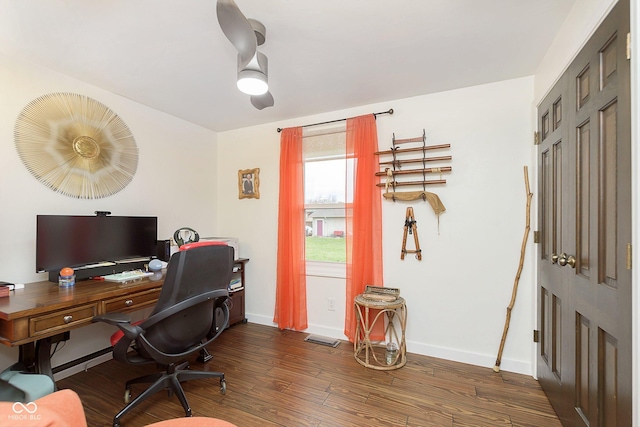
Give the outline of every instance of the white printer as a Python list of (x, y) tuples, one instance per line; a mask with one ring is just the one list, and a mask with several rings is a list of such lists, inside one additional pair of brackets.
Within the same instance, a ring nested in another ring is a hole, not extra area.
[(202, 237), (201, 236), (200, 241), (218, 241), (223, 242), (230, 246), (234, 248), (234, 258), (235, 260), (239, 259), (239, 245), (238, 240), (237, 238), (229, 237)]

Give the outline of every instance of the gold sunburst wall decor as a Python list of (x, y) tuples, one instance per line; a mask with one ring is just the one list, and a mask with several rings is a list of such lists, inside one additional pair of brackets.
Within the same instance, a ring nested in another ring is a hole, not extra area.
[(138, 150), (134, 137), (125, 123), (118, 115), (103, 104), (86, 96), (70, 93), (52, 93), (40, 97), (29, 103), (18, 116), (15, 127), (15, 143), (18, 154), (26, 168), (42, 183), (54, 191), (74, 198), (91, 199), (103, 198), (117, 193), (129, 184), (136, 172), (138, 163)]

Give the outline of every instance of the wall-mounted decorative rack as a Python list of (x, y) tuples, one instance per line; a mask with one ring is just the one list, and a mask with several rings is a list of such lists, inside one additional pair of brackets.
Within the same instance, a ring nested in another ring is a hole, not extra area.
[[(424, 129), (421, 137), (402, 139), (396, 139), (393, 133), (392, 146), (390, 150), (374, 152), (380, 157), (387, 156), (385, 160), (378, 161), (380, 166), (385, 171), (376, 172), (376, 176), (386, 176), (386, 181), (377, 184), (377, 186), (385, 188), (384, 198), (392, 200), (415, 200), (420, 199), (429, 200), (431, 194), (426, 191), (427, 185), (444, 184), (447, 182), (441, 174), (452, 171), (452, 167), (441, 164), (452, 160), (452, 156), (427, 156), (428, 152), (450, 148), (450, 144), (426, 145), (426, 133)], [(396, 188), (406, 186), (423, 186), (422, 191), (396, 191)], [(421, 145), (407, 148), (398, 148), (401, 144), (417, 143)], [(421, 163), (422, 167), (411, 166), (407, 169), (403, 169), (404, 165)], [(429, 177), (433, 174), (440, 174), (439, 178), (435, 179)], [(388, 161), (388, 156), (393, 156)], [(408, 179), (397, 179), (407, 177)]]

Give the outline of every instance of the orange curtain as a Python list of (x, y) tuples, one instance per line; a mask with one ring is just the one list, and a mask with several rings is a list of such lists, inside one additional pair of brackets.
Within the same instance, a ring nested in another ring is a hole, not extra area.
[(299, 331), (307, 328), (306, 278), (304, 220), (304, 167), (302, 151), (302, 127), (284, 129), (281, 134), (280, 155), (280, 166), (277, 267), (276, 298), (274, 321), (280, 329), (291, 329)]
[[(383, 286), (382, 253), (381, 190), (375, 185), (378, 181), (375, 174), (379, 169), (375, 153), (378, 149), (377, 131), (375, 116), (371, 114), (347, 120), (346, 147), (347, 159), (353, 159), (352, 165), (348, 162), (347, 183), (346, 231), (347, 259), (345, 335), (354, 342), (356, 323), (354, 308), (354, 298), (365, 290), (366, 285)], [(371, 338), (375, 340), (384, 340), (383, 323), (378, 321), (378, 328), (372, 332)]]

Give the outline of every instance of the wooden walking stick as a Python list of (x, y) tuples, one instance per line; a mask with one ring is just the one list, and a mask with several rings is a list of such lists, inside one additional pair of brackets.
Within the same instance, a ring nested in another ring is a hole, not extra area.
[(530, 229), (530, 206), (533, 195), (530, 191), (528, 172), (528, 167), (524, 165), (524, 170), (525, 186), (527, 198), (526, 207), (526, 224), (521, 248), (520, 259), (514, 282), (510, 304), (507, 308), (505, 323), (503, 332), (495, 365), (492, 370), (497, 373), (500, 371), (499, 365), (500, 366), (502, 354), (508, 331), (512, 310), (515, 303), (520, 276), (523, 268), (526, 246)]

